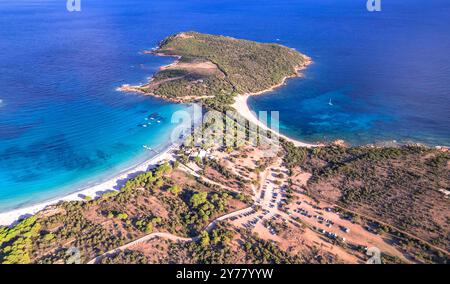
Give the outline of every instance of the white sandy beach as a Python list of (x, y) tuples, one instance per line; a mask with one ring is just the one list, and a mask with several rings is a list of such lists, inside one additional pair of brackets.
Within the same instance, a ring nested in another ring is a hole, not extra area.
[(99, 196), (99, 194), (109, 191), (116, 190), (120, 185), (119, 183), (124, 180), (129, 178), (135, 174), (146, 171), (153, 166), (165, 161), (171, 160), (173, 159), (172, 152), (178, 147), (177, 143), (172, 145), (152, 158), (143, 163), (124, 171), (120, 174), (111, 179), (99, 184), (82, 190), (63, 197), (54, 199), (34, 205), (2, 213), (0, 213), (0, 225), (7, 226), (12, 224), (21, 218), (30, 216), (35, 214), (49, 206), (65, 201), (85, 200), (82, 197), (88, 196), (94, 198)]
[(288, 76), (283, 79), (281, 83), (261, 92), (247, 94), (243, 95), (239, 95), (235, 97), (235, 103), (232, 105), (239, 114), (249, 121), (253, 123), (262, 129), (267, 131), (268, 130), (282, 138), (293, 143), (297, 147), (315, 147), (324, 146), (321, 144), (313, 144), (304, 142), (294, 139), (288, 137), (276, 131), (274, 131), (258, 119), (257, 114), (251, 111), (249, 107), (247, 102), (249, 97), (263, 94), (274, 90), (284, 85), (289, 78), (298, 77), (302, 76), (301, 71), (309, 65), (313, 63), (310, 57), (306, 57), (307, 59), (305, 63), (297, 68), (297, 74), (292, 76)]
[(316, 147), (321, 145), (312, 144), (299, 141), (288, 137), (282, 134), (271, 129), (266, 125), (260, 121), (258, 119), (255, 113), (251, 111), (248, 105), (247, 100), (252, 95), (239, 95), (235, 97), (235, 102), (233, 106), (242, 116), (262, 129), (269, 130), (273, 133), (277, 134), (278, 136), (291, 142), (298, 147)]

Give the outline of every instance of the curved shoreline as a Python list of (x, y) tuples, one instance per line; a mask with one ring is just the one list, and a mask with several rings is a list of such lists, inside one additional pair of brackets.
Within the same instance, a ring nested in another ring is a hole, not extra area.
[[(297, 147), (308, 147), (306, 148), (323, 147), (329, 145), (341, 146), (348, 147), (349, 143), (348, 145), (346, 141), (340, 139), (338, 140), (315, 144), (302, 141), (289, 137), (279, 132), (275, 131), (259, 120), (257, 114), (251, 110), (248, 104), (248, 98), (255, 95), (260, 95), (274, 90), (272, 89), (258, 93), (242, 95), (237, 95), (235, 98), (235, 103), (231, 106), (243, 117), (254, 124), (263, 129), (269, 131), (286, 140), (293, 143)], [(404, 143), (402, 144), (400, 143), (396, 146), (403, 145), (419, 145), (439, 150), (443, 152), (450, 152), (450, 146), (442, 145), (430, 145), (419, 143), (410, 143), (408, 144)], [(383, 145), (369, 144), (360, 145), (358, 146), (383, 147), (387, 147), (387, 145)], [(392, 141), (386, 141), (387, 143)]]
[[(0, 226), (10, 226), (14, 224), (18, 221), (36, 214), (50, 206), (63, 202), (72, 201), (85, 201), (84, 197), (99, 198), (105, 192), (120, 190), (125, 182), (137, 175), (148, 170), (164, 161), (169, 161), (174, 159), (173, 152), (178, 149), (184, 139), (181, 137), (173, 140), (169, 138), (168, 142), (161, 146), (162, 149), (156, 151), (157, 154), (137, 164), (119, 172), (112, 177), (95, 184), (65, 195), (45, 201), (39, 202), (35, 204), (11, 210), (4, 212), (0, 212)], [(192, 121), (194, 127), (197, 127), (201, 121), (201, 117)]]
[(288, 141), (293, 143), (297, 147), (306, 147), (310, 148), (323, 146), (323, 144), (315, 144), (303, 142), (286, 136), (272, 129), (259, 120), (255, 112), (251, 111), (248, 105), (248, 98), (252, 95), (239, 95), (235, 98), (235, 102), (232, 106), (239, 111), (239, 114), (252, 123), (265, 130), (267, 130)]
[[(119, 190), (121, 181), (130, 179), (134, 175), (140, 172), (147, 171), (149, 167), (155, 165), (163, 160), (172, 158), (170, 152), (175, 148), (177, 144), (173, 143), (162, 152), (146, 161), (122, 172), (110, 179), (66, 195), (61, 197), (42, 202), (32, 205), (0, 213), (0, 226), (8, 226), (19, 220), (36, 214), (51, 205), (57, 204), (61, 202), (70, 201), (83, 201), (85, 197), (98, 198), (102, 192)], [(236, 96), (236, 101), (232, 106), (238, 110), (242, 116), (259, 127), (277, 134), (278, 136), (291, 142), (296, 146), (307, 147), (316, 147), (321, 145), (312, 144), (299, 141), (288, 137), (278, 132), (274, 131), (257, 119), (257, 118), (248, 107), (247, 100), (250, 95), (257, 95), (269, 92), (285, 84), (287, 79), (301, 76), (300, 71), (306, 68), (312, 61), (309, 57), (305, 56), (305, 62), (295, 68), (295, 73), (291, 75), (284, 77), (280, 83), (260, 92)], [(116, 90), (120, 91), (131, 92), (136, 92), (157, 97), (153, 94), (148, 94), (137, 88), (143, 87), (138, 86), (123, 85)], [(177, 64), (177, 60), (168, 65), (160, 67), (160, 69)], [(182, 101), (171, 101), (177, 103), (182, 103)], [(155, 54), (155, 50), (150, 53)], [(178, 56), (170, 56), (176, 58)]]
[(295, 139), (289, 137), (280, 133), (280, 132), (275, 131), (259, 120), (255, 112), (251, 110), (248, 104), (248, 98), (251, 96), (255, 96), (264, 94), (273, 91), (278, 88), (284, 85), (288, 79), (302, 76), (301, 71), (307, 68), (308, 65), (312, 64), (311, 58), (307, 57), (307, 61), (302, 65), (298, 66), (296, 69), (296, 74), (291, 76), (287, 76), (283, 78), (282, 82), (267, 89), (256, 93), (250, 93), (242, 95), (238, 95), (235, 97), (235, 101), (232, 107), (242, 116), (250, 122), (254, 124), (264, 130), (269, 131), (286, 140), (293, 143), (297, 147), (306, 147), (308, 148), (324, 146), (324, 144), (314, 144), (305, 142)]
[(19, 220), (36, 214), (45, 209), (51, 205), (55, 205), (61, 202), (72, 201), (85, 201), (84, 197), (88, 197), (95, 198), (100, 197), (102, 193), (110, 191), (118, 191), (123, 181), (131, 178), (132, 176), (148, 170), (149, 168), (158, 164), (165, 160), (170, 160), (172, 156), (171, 152), (179, 146), (175, 143), (171, 143), (167, 148), (153, 157), (135, 166), (129, 168), (119, 173), (115, 176), (107, 180), (100, 183), (72, 193), (59, 198), (56, 198), (29, 206), (0, 213), (0, 226), (9, 226)]

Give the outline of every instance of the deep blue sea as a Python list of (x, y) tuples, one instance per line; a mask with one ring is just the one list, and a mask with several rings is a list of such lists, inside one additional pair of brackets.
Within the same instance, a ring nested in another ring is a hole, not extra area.
[[(432, 145), (450, 145), (450, 32), (450, 6), (447, 0), (382, 0), (382, 12), (370, 13), (366, 10), (366, 0), (290, 0), (147, 0), (81, 0), (81, 12), (67, 12), (65, 0), (1, 0), (0, 5), (0, 212), (61, 196), (108, 178), (152, 155), (143, 145), (161, 149), (168, 142), (171, 129), (175, 127), (170, 121), (171, 113), (186, 107), (139, 95), (122, 93), (114, 90), (121, 85), (143, 83), (161, 65), (169, 63), (170, 59), (143, 55), (141, 51), (154, 47), (161, 39), (175, 32), (193, 30), (207, 33), (220, 34), (266, 42), (275, 42), (295, 48), (310, 56), (314, 62), (304, 73), (303, 78), (289, 80), (288, 85), (272, 93), (249, 99), (253, 110), (280, 111), (281, 131), (286, 135), (306, 141), (343, 139), (354, 145), (392, 140), (421, 142)], [(156, 113), (162, 118), (160, 122), (145, 128), (140, 126), (147, 116)]]

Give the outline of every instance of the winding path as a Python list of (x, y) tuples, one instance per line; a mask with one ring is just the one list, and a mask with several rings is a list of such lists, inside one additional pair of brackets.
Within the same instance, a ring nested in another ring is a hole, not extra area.
[(109, 251), (103, 254), (96, 257), (88, 262), (87, 264), (94, 264), (102, 258), (107, 255), (109, 255), (117, 253), (135, 245), (151, 240), (155, 238), (163, 238), (174, 241), (175, 242), (190, 242), (198, 240), (198, 236), (194, 238), (187, 238), (176, 236), (172, 234), (168, 233), (161, 233), (157, 232), (159, 233), (153, 233), (145, 236), (129, 243)]
[[(155, 232), (157, 233), (152, 233), (140, 238), (133, 241), (129, 243), (114, 249), (96, 257), (88, 262), (87, 264), (94, 264), (105, 256), (117, 253), (133, 246), (146, 242), (155, 238), (162, 238), (170, 240), (176, 242), (180, 243), (189, 242), (195, 242), (199, 240), (201, 236), (197, 236), (192, 238), (188, 238), (177, 236), (169, 233), (159, 232)], [(251, 212), (253, 209), (253, 207), (249, 207), (224, 215), (214, 220), (209, 224), (205, 227), (203, 231), (209, 232), (216, 226), (218, 222), (237, 216), (241, 214)]]

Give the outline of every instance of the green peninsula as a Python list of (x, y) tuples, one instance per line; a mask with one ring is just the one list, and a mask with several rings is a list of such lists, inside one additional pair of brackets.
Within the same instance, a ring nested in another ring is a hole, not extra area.
[(183, 32), (170, 36), (162, 41), (157, 49), (148, 53), (163, 56), (171, 56), (179, 58), (176, 62), (170, 65), (163, 67), (156, 73), (148, 84), (137, 87), (126, 86), (121, 89), (128, 91), (139, 91), (176, 102), (183, 102), (201, 99), (209, 99), (209, 103), (216, 103), (219, 99), (221, 104), (232, 104), (232, 95), (264, 92), (282, 84), (286, 78), (297, 76), (299, 71), (311, 62), (310, 58), (293, 49), (277, 44), (268, 44), (222, 36), (203, 34), (195, 32)]

